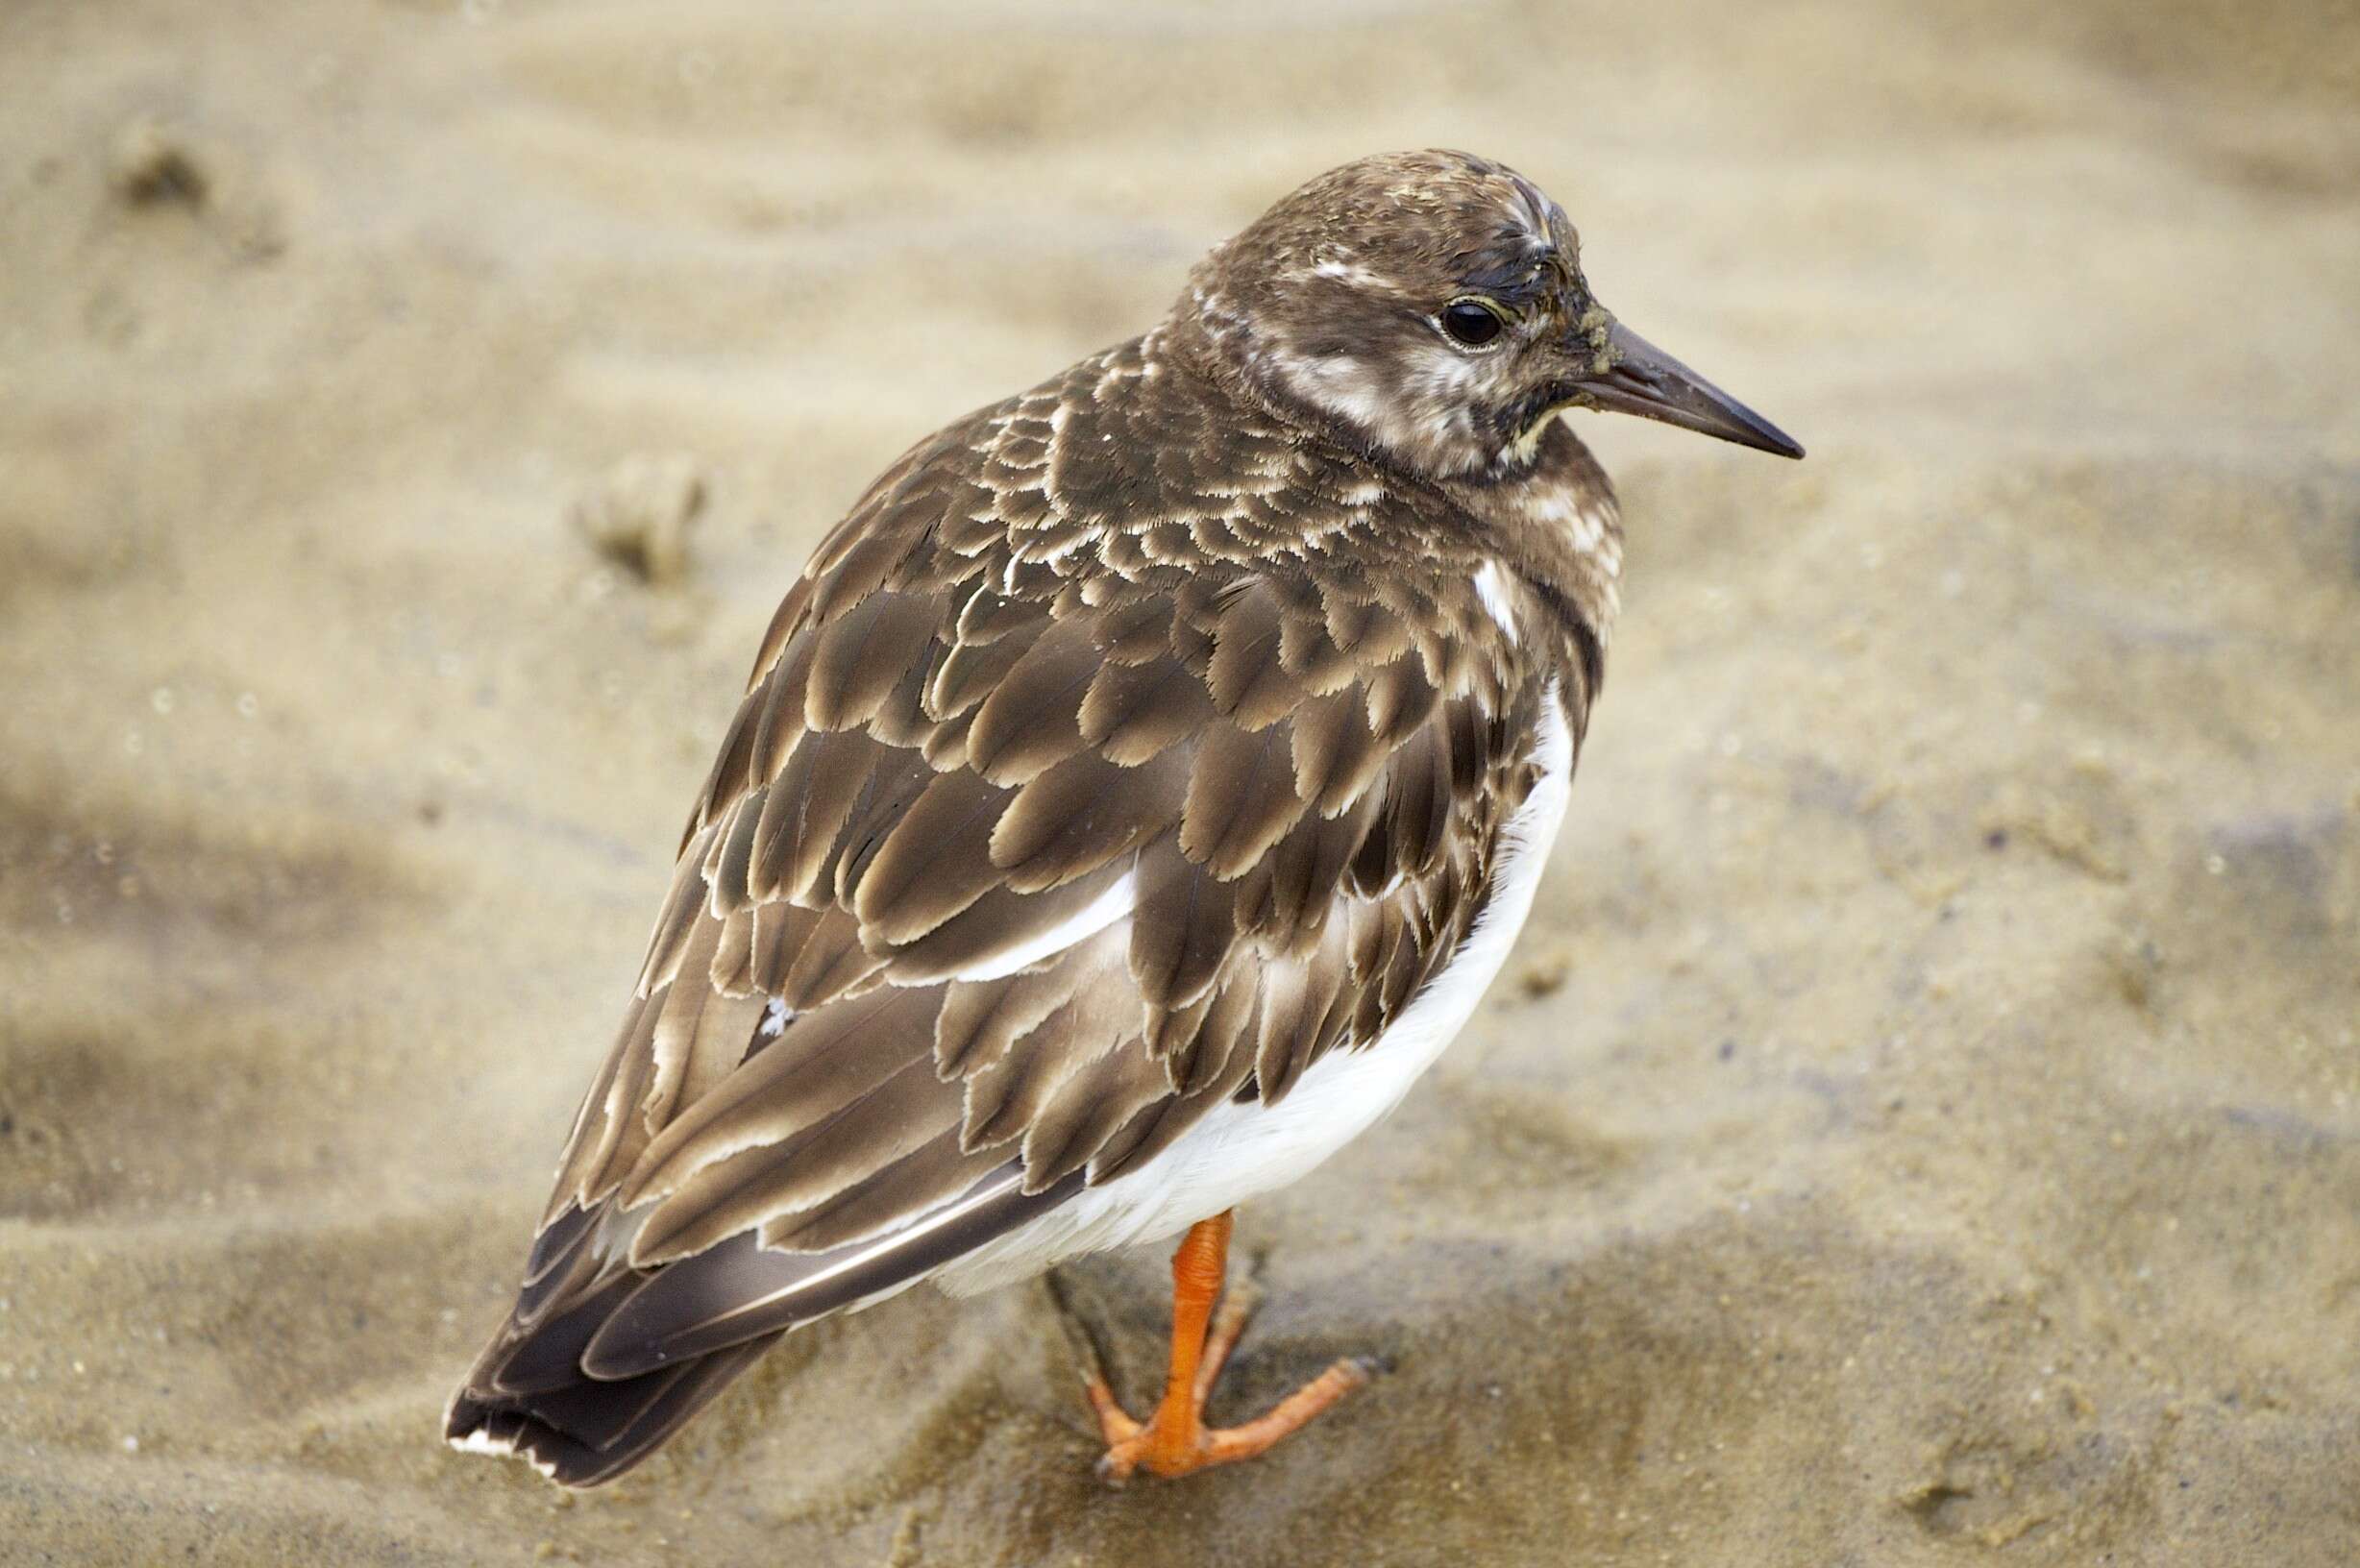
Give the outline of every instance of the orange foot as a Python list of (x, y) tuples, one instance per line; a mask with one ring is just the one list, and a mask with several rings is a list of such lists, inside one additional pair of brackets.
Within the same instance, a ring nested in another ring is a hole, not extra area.
[(1251, 1290), (1234, 1291), (1213, 1316), (1214, 1304), (1221, 1295), (1233, 1218), (1227, 1212), (1192, 1226), (1175, 1253), (1173, 1330), (1166, 1394), (1147, 1423), (1135, 1421), (1119, 1405), (1094, 1357), (1084, 1345), (1086, 1391), (1109, 1448), (1096, 1466), (1100, 1476), (1118, 1485), (1141, 1468), (1167, 1479), (1258, 1456), (1371, 1380), (1375, 1367), (1366, 1360), (1341, 1359), (1261, 1417), (1237, 1428), (1216, 1429), (1204, 1425), (1203, 1410), (1213, 1386), (1243, 1331), (1252, 1307)]

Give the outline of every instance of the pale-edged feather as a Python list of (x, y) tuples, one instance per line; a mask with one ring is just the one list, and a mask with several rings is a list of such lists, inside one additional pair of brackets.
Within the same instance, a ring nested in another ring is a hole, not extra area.
[(805, 732), (799, 739), (777, 778), (769, 785), (762, 816), (750, 847), (749, 885), (756, 898), (812, 903), (842, 829), (860, 798), (873, 770), (887, 758), (879, 744), (860, 732)]
[(640, 1115), (652, 1125), (662, 1123), (691, 1079), (701, 1089), (719, 1082), (743, 1057), (768, 999), (754, 994), (726, 995), (711, 984), (711, 973), (725, 924), (708, 919), (698, 921), (683, 965), (684, 972), (666, 988), (651, 1032), (649, 1046), (654, 1069)]
[(1211, 1108), (1234, 1098), (1251, 1078), (1255, 1058), (1241, 1030), (1229, 1040), (1229, 1049), (1217, 1059), (1217, 1067), (1199, 1075), (1186, 1093), (1172, 1093), (1143, 1106), (1093, 1158), (1087, 1167), (1089, 1182), (1098, 1186), (1148, 1164), (1193, 1127)]
[(961, 642), (938, 662), (925, 693), (924, 707), (928, 715), (939, 721), (958, 717), (982, 702), (1028, 649), (1028, 640), (1004, 634), (983, 643)]
[[(1283, 613), (1279, 652), (1280, 664), (1296, 682), (1300, 698), (1317, 698), (1338, 691), (1353, 679), (1359, 661), (1334, 640), (1323, 612), (1323, 602), (1317, 592), (1306, 584), (1294, 584)], [(1299, 700), (1291, 711), (1299, 711)]]
[[(595, 1379), (637, 1377), (680, 1360), (707, 1357), (883, 1293), (1069, 1197), (1072, 1182), (1040, 1194), (1024, 1194), (1016, 1181), (988, 1172), (971, 1188), (920, 1209), (922, 1220), (888, 1226), (841, 1250), (770, 1251), (751, 1231), (659, 1270), (629, 1293), (582, 1354), (582, 1368)], [(900, 1190), (904, 1170), (933, 1158), (936, 1145), (927, 1145), (889, 1170), (886, 1190)], [(932, 1190), (932, 1184), (911, 1183), (918, 1190)]]
[(736, 800), (713, 839), (702, 872), (708, 890), (708, 906), (713, 918), (725, 919), (732, 913), (748, 910), (757, 900), (749, 884), (753, 845), (767, 796), (767, 787), (757, 786)]
[(1322, 816), (1335, 817), (1362, 798), (1386, 763), (1389, 748), (1382, 745), (1368, 723), (1367, 696), (1356, 683), (1305, 700), (1290, 718), (1290, 734), (1297, 793)]
[(1179, 838), (1180, 848), (1192, 859), (1208, 864), (1217, 877), (1227, 882), (1242, 875), (1300, 819), (1308, 803), (1297, 791), (1291, 732), (1285, 724), (1274, 724), (1249, 731), (1229, 721), (1217, 721), (1205, 728), (1193, 760)]
[(808, 908), (779, 898), (753, 905), (748, 963), (750, 978), (755, 991), (783, 1000), (789, 968), (799, 958), (823, 921), (832, 920), (848, 930), (853, 943), (857, 945), (857, 923), (841, 910)]
[(1400, 745), (1427, 722), (1440, 697), (1420, 659), (1405, 653), (1372, 672), (1363, 682), (1366, 697), (1368, 727), (1378, 744), (1389, 750)]
[(1304, 957), (1272, 963), (1265, 969), (1254, 1037), (1254, 1075), (1260, 1099), (1266, 1105), (1277, 1105), (1340, 1030), (1335, 1011), (1350, 973), (1341, 923), (1334, 922), (1325, 941)]
[(896, 984), (910, 985), (1003, 973), (1034, 963), (1127, 917), (1133, 900), (1123, 890), (1131, 866), (1126, 858), (1114, 860), (1086, 874), (1039, 894), (1020, 894), (1004, 885), (996, 888), (936, 928), (892, 951), (885, 969)]
[(1095, 968), (1068, 961), (1050, 963), (993, 979), (952, 982), (935, 1021), (935, 1062), (938, 1075), (946, 1081), (961, 1079), (1005, 1056), (1011, 1047), (1071, 999), (1084, 975), (1103, 983)]
[(1100, 622), (1100, 639), (1108, 662), (1127, 666), (1145, 664), (1172, 650), (1170, 631), (1175, 607), (1169, 599), (1161, 594), (1138, 592), (1126, 582), (1120, 591), (1128, 597), (1107, 608)]
[(1039, 627), (1046, 619), (1045, 607), (1030, 600), (996, 592), (987, 581), (975, 587), (961, 602), (950, 623), (953, 642), (981, 648), (1020, 630)]
[(1241, 966), (1213, 986), (1202, 999), (1195, 1028), (1184, 1037), (1168, 1034), (1163, 1044), (1166, 1074), (1173, 1094), (1192, 1099), (1227, 1075), (1233, 1062), (1241, 1063), (1240, 1073), (1250, 1067), (1252, 1054), (1247, 1042), (1259, 1014), (1261, 990), (1267, 976), (1268, 966)]
[(1218, 976), (1236, 943), (1235, 887), (1217, 878), (1210, 867), (1183, 853), (1176, 835), (1168, 835), (1140, 853), (1137, 870), (1139, 897), (1130, 924), (1128, 961), (1129, 974), (1145, 1005), (1163, 1010), (1182, 1007), (1202, 995)]
[(646, 1267), (697, 1252), (740, 1232), (813, 1209), (861, 1186), (915, 1148), (959, 1125), (960, 1095), (932, 1073), (930, 1061), (922, 1052), (868, 1090), (831, 1114), (778, 1140), (752, 1145), (703, 1166), (649, 1210), (633, 1247), (633, 1262)]
[(932, 642), (939, 611), (925, 597), (882, 590), (857, 600), (819, 633), (806, 688), (804, 707), (808, 726), (817, 730), (841, 730), (866, 722)]
[(1208, 669), (1207, 683), (1216, 710), (1248, 732), (1261, 730), (1287, 715), (1305, 695), (1303, 683), (1282, 661), (1283, 611), (1277, 589), (1266, 579), (1253, 579), (1228, 600), (1214, 629), (1214, 651)]
[(1322, 594), (1324, 618), (1331, 641), (1363, 670), (1380, 668), (1395, 660), (1411, 649), (1411, 628), (1387, 606), (1357, 586), (1338, 585), (1328, 586)]
[(1069, 1073), (1028, 1116), (1020, 1149), (1026, 1189), (1039, 1191), (1080, 1170), (1144, 1107), (1169, 1097), (1172, 1088), (1161, 1063), (1139, 1049), (1111, 1049)]
[[(750, 689), (740, 710), (758, 715), (753, 731), (752, 774), (757, 779), (775, 780), (789, 753), (807, 729), (805, 713), (809, 676), (820, 637), (805, 622), (783, 649), (777, 664)], [(701, 802), (700, 815), (715, 806), (710, 790), (717, 779), (708, 782), (708, 793)]]
[(961, 769), (936, 774), (884, 837), (858, 886), (851, 908), (864, 926), (886, 945), (904, 944), (938, 927), (1004, 881), (1004, 873), (991, 859), (991, 837), (1016, 793)]
[(940, 988), (914, 990), (889, 987), (800, 1016), (773, 1045), (748, 1059), (741, 1069), (666, 1124), (619, 1194), (627, 1207), (670, 1195), (701, 1166), (757, 1142), (778, 1142), (842, 1110), (875, 1088), (922, 1052), (931, 1058), (933, 1015), (940, 1002)]
[(751, 698), (742, 702), (733, 717), (700, 798), (700, 804), (683, 835), (684, 840), (710, 826), (754, 782), (753, 762), (762, 706)]
[(747, 690), (749, 696), (763, 684), (777, 663), (794, 633), (800, 628), (808, 612), (814, 582), (807, 574), (796, 577), (783, 595), (761, 639), (748, 677)]
[(1457, 800), (1453, 788), (1448, 734), (1444, 726), (1431, 723), (1409, 734), (1389, 759), (1385, 819), (1391, 835), (1394, 872), (1418, 877), (1430, 870), (1442, 851)]
[(822, 1203), (765, 1218), (757, 1234), (763, 1246), (788, 1252), (820, 1253), (868, 1242), (956, 1198), (988, 1175), (1008, 1165), (1005, 1149), (965, 1150), (960, 1147), (954, 1111), (946, 1129), (860, 1183), (844, 1186)]
[(1107, 662), (1096, 672), (1077, 715), (1080, 733), (1105, 759), (1123, 767), (1137, 767), (1197, 732), (1216, 716), (1213, 699), (1203, 680), (1168, 651), (1134, 663)]
[(915, 543), (904, 530), (886, 527), (848, 532), (840, 553), (828, 551), (826, 545), (808, 570), (816, 581), (809, 613), (812, 624), (824, 625), (878, 590)]
[(1348, 867), (1376, 823), (1385, 804), (1383, 791), (1365, 786), (1338, 817), (1305, 813), (1239, 881), (1237, 911), (1240, 926), (1257, 936), (1274, 952), (1293, 954), (1327, 927)]
[(792, 1014), (808, 1015), (831, 1002), (863, 993), (886, 963), (865, 944), (857, 919), (840, 908), (829, 908), (812, 925), (772, 992)]
[(867, 732), (874, 739), (890, 747), (920, 749), (931, 764), (938, 767), (931, 745), (946, 727), (924, 711), (924, 695), (937, 666), (949, 653), (948, 644), (939, 639), (927, 642), (918, 658), (911, 662), (864, 724)]
[[(965, 1078), (965, 1106), (960, 1131), (962, 1147), (971, 1151), (1028, 1136), (1045, 1107), (1066, 1081), (1104, 1056), (1137, 1043), (1144, 1017), (1136, 997), (1103, 980), (1116, 966), (1097, 965), (1089, 978), (1101, 983), (1080, 985), (1071, 996), (996, 1058), (978, 1066)], [(1045, 1183), (1027, 1162), (1026, 1184), (1036, 1189)]]
[(669, 982), (634, 1001), (610, 1054), (612, 1071), (602, 1071), (593, 1092), (594, 1110), (577, 1133), (564, 1157), (552, 1206), (567, 1202), (589, 1208), (614, 1189), (651, 1139), (651, 1131), (642, 1110), (653, 1072), (653, 1026), (669, 994)]
[(1005, 872), (1007, 888), (1020, 894), (1045, 891), (1108, 864), (1167, 828), (1177, 819), (1187, 792), (1190, 758), (1175, 750), (1127, 770), (1087, 750), (1067, 759), (1022, 786), (995, 828), (991, 844), (991, 861)]
[(1077, 719), (1084, 697), (1104, 662), (1090, 621), (1074, 617), (1046, 626), (978, 707), (969, 731), (966, 767), (996, 785), (1021, 785), (1082, 749), (1087, 741)]
[(633, 992), (643, 997), (658, 986), (668, 983), (678, 971), (685, 949), (708, 895), (700, 871), (704, 850), (710, 845), (712, 829), (706, 828), (685, 847), (675, 870), (673, 881), (659, 912)]

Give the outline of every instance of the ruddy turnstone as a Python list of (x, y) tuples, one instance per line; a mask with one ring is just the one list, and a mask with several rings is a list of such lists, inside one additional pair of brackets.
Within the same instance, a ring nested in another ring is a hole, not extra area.
[(1108, 1475), (1174, 1475), (1260, 1453), (1365, 1380), (1343, 1360), (1255, 1422), (1214, 1431), (1200, 1413), (1242, 1314), (1217, 1315), (1234, 1205), (1305, 1174), (1389, 1111), (1464, 1023), (1524, 922), (1561, 819), (1617, 608), (1622, 532), (1608, 478), (1559, 416), (1579, 408), (1629, 411), (1791, 458), (1791, 439), (1617, 323), (1592, 297), (1566, 215), (1525, 178), (1479, 157), (1434, 151), (1365, 159), (1313, 180), (1206, 257), (1162, 324), (921, 441), (870, 487), (788, 589), (695, 810), (621, 1032), (579, 1110), (513, 1307), (449, 1408), (446, 1433), (459, 1448), (524, 1455), (569, 1486), (601, 1483), (643, 1458), (785, 1332), (931, 1280), (958, 1294), (1033, 1276), (1067, 1257), (1179, 1235), (1168, 1384), (1150, 1420), (1134, 1421), (1093, 1376)]

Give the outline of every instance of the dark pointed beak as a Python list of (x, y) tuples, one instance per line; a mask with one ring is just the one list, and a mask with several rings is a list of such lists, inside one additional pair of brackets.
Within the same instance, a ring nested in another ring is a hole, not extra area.
[(1805, 450), (1772, 424), (1621, 324), (1613, 323), (1608, 331), (1606, 348), (1607, 368), (1582, 380), (1582, 402), (1597, 409), (1632, 413), (1789, 458), (1802, 458)]

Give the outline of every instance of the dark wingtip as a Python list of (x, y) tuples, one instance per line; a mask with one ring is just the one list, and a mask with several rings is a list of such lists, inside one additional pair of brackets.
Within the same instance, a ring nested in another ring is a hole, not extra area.
[(455, 1397), (445, 1422), (445, 1439), (459, 1451), (526, 1459), (546, 1478), (568, 1488), (589, 1488), (617, 1478), (642, 1461), (765, 1352), (778, 1335), (771, 1334), (714, 1355), (681, 1362), (647, 1376), (606, 1382), (584, 1377), (565, 1386), (515, 1395), (491, 1392), (471, 1384)]

